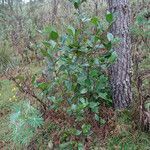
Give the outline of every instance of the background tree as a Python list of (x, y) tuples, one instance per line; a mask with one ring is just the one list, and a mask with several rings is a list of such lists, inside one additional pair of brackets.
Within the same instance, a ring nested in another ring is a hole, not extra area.
[(110, 70), (111, 76), (111, 82), (113, 99), (114, 107), (117, 109), (125, 108), (129, 106), (132, 100), (131, 83), (131, 39), (129, 31), (130, 20), (131, 14), (129, 2), (128, 0), (108, 0), (109, 6), (109, 10), (116, 16), (115, 21), (112, 27), (112, 34), (120, 39), (120, 43), (119, 44), (115, 49), (116, 53), (117, 51), (118, 58), (117, 62), (113, 65), (112, 66)]

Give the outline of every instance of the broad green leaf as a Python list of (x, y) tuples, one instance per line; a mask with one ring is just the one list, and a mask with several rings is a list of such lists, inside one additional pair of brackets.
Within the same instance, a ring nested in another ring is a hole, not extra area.
[(50, 38), (53, 40), (57, 40), (59, 36), (57, 32), (56, 31), (52, 31), (50, 34)]
[(85, 103), (87, 101), (83, 98), (81, 98), (79, 99), (81, 103)]
[(53, 49), (54, 49), (57, 44), (55, 41), (51, 40), (50, 43)]
[(97, 26), (99, 23), (99, 18), (98, 17), (94, 17), (91, 19), (91, 23), (92, 23)]
[(109, 41), (113, 41), (114, 37), (112, 33), (107, 33), (107, 38)]
[(106, 93), (98, 93), (99, 97), (105, 100), (106, 100), (106, 102), (112, 103), (112, 100), (107, 97), (108, 94)]
[(106, 14), (106, 19), (108, 23), (112, 23), (113, 19), (113, 14), (109, 12)]
[(49, 100), (53, 102), (56, 100), (55, 96), (52, 96), (48, 97)]
[(78, 150), (84, 150), (84, 145), (82, 143), (78, 143)]
[(68, 91), (71, 91), (72, 85), (73, 84), (69, 81), (65, 81), (65, 85)]
[(69, 26), (67, 30), (70, 35), (74, 36), (76, 31), (75, 32), (75, 28), (71, 26)]
[(90, 107), (92, 111), (92, 112), (97, 113), (99, 112), (99, 103), (97, 102), (90, 102), (89, 108)]
[(93, 69), (93, 70), (90, 71), (90, 76), (93, 77), (97, 77), (98, 75), (98, 70)]
[(89, 91), (85, 88), (81, 90), (80, 93), (83, 94), (87, 93)]
[(111, 63), (115, 62), (117, 58), (117, 54), (116, 51), (114, 51), (110, 54), (112, 55), (109, 57), (108, 61)]
[(66, 142), (59, 145), (59, 148), (60, 150), (73, 149), (73, 145), (76, 144), (72, 141), (68, 142)]
[(150, 102), (147, 102), (145, 105), (146, 110), (150, 111)]
[(77, 81), (80, 85), (84, 85), (84, 81), (87, 79), (86, 75), (83, 74), (82, 76), (82, 74), (78, 76)]
[(81, 0), (73, 0), (75, 9), (78, 9), (81, 3)]
[(112, 48), (112, 43), (110, 42), (106, 43), (103, 44), (107, 50), (111, 50)]
[(53, 40), (57, 40), (59, 36), (54, 27), (53, 26), (49, 26), (45, 28), (43, 32), (44, 34), (48, 34), (49, 35), (49, 39)]
[(76, 130), (75, 135), (77, 136), (81, 135), (82, 131), (78, 130)]
[(99, 116), (96, 114), (94, 116), (95, 120), (99, 122), (100, 120)]
[(90, 106), (89, 104), (90, 108), (92, 108), (96, 107), (100, 104), (97, 102), (90, 102)]
[(72, 110), (76, 110), (77, 109), (77, 105), (73, 104), (72, 104), (71, 108)]
[(98, 65), (99, 67), (100, 63), (99, 60), (100, 59), (96, 58), (94, 60), (95, 65)]
[(106, 122), (104, 119), (100, 118), (100, 122), (103, 126)]
[(79, 2), (75, 2), (74, 5), (75, 9), (78, 9), (80, 5)]
[(82, 127), (82, 131), (84, 135), (89, 135), (91, 130), (91, 125), (89, 124), (83, 124)]
[(48, 87), (48, 83), (42, 82), (44, 83), (39, 83), (38, 82), (37, 87), (43, 90), (46, 90)]
[(84, 82), (87, 87), (91, 86), (91, 82), (90, 79), (86, 79)]
[(32, 78), (32, 82), (31, 80), (32, 84), (34, 84), (36, 79), (36, 75), (33, 75)]
[(99, 97), (106, 100), (109, 99), (107, 97), (107, 93), (98, 93)]

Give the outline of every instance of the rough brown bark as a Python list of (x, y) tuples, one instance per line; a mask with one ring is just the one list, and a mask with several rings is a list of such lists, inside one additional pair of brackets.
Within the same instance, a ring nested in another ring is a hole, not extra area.
[(132, 100), (131, 83), (131, 39), (129, 31), (130, 19), (130, 8), (129, 1), (127, 0), (108, 0), (109, 7), (110, 11), (111, 12), (116, 16), (115, 21), (112, 27), (112, 32), (114, 36), (119, 38), (120, 40), (120, 42), (118, 46), (114, 48), (117, 53), (118, 57), (117, 61), (110, 69), (111, 78), (111, 82), (113, 98), (114, 107), (117, 109), (120, 109), (125, 108), (129, 106)]
[(52, 26), (54, 24), (56, 19), (57, 15), (58, 8), (59, 0), (53, 0), (53, 4), (52, 17)]

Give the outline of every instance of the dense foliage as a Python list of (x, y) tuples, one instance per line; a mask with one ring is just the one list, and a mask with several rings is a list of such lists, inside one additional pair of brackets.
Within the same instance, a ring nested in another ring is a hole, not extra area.
[[(102, 24), (97, 17), (89, 18), (79, 18), (79, 24), (76, 25), (76, 27), (71, 26), (67, 27), (67, 33), (64, 35), (59, 37), (58, 33), (52, 28), (46, 28), (45, 31), (48, 36), (47, 40), (43, 42), (44, 46), (41, 51), (43, 55), (47, 58), (49, 70), (48, 71), (48, 76), (49, 84), (41, 83), (36, 85), (43, 90), (43, 92), (49, 96), (48, 99), (54, 104), (50, 107), (57, 109), (60, 109), (62, 103), (66, 103), (70, 108), (67, 113), (77, 113), (81, 117), (84, 113), (84, 109), (89, 108), (94, 112), (98, 114), (98, 110), (100, 103), (104, 102), (109, 105), (112, 105), (111, 98), (111, 94), (110, 94), (108, 77), (107, 68), (116, 60), (116, 55), (112, 48), (112, 42), (114, 41), (113, 34), (109, 33), (107, 27), (105, 30)], [(109, 13), (105, 16), (108, 21), (110, 27), (112, 20), (112, 14)], [(97, 114), (96, 116), (97, 120), (98, 118)]]

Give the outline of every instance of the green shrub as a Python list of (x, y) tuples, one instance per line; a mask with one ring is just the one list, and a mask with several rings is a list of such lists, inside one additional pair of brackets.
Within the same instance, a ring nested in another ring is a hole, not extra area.
[[(112, 104), (111, 95), (109, 84), (108, 72), (108, 68), (111, 64), (115, 62), (117, 56), (112, 47), (116, 40), (110, 32), (109, 34), (109, 30), (113, 21), (113, 15), (110, 13), (106, 14), (106, 20), (99, 20), (97, 16), (89, 18), (82, 14), (76, 13), (78, 14), (76, 19), (74, 25), (70, 25), (66, 28), (66, 32), (61, 35), (58, 33), (54, 27), (46, 27), (43, 32), (43, 35), (47, 38), (42, 42), (41, 51), (48, 63), (48, 77), (47, 81), (40, 82), (36, 82), (36, 77), (34, 77), (32, 82), (36, 87), (42, 91), (43, 102), (49, 103), (48, 108), (57, 111), (63, 111), (69, 115), (74, 117), (76, 122), (72, 128), (67, 133), (75, 136), (86, 137), (92, 134), (92, 126), (86, 122), (86, 117), (87, 113), (93, 114), (93, 118), (100, 124), (105, 124), (105, 120), (102, 119), (99, 115), (99, 110), (100, 106), (104, 103), (109, 106), (113, 105)], [(42, 123), (42, 119), (34, 108), (28, 103), (24, 103), (14, 108), (16, 112), (11, 115), (11, 120), (13, 132), (13, 136), (12, 138), (15, 142), (19, 142), (24, 144), (29, 143), (34, 134), (36, 130)], [(61, 142), (64, 144), (59, 146), (63, 148), (68, 144), (72, 146), (81, 147), (84, 145), (75, 141), (71, 141), (68, 143)], [(81, 122), (79, 129), (77, 129), (76, 123)], [(80, 4), (74, 4), (76, 9), (78, 9)]]
[[(109, 106), (112, 106), (112, 102), (108, 74), (108, 69), (112, 63), (114, 63), (117, 57), (116, 53), (113, 50), (112, 45), (117, 41), (110, 32), (109, 34), (109, 29), (113, 21), (113, 17), (111, 13), (107, 13), (106, 16), (106, 20), (101, 20), (97, 17), (88, 18), (82, 14), (78, 14), (76, 24), (66, 27), (66, 33), (60, 35), (54, 27), (46, 27), (43, 33), (47, 39), (43, 42), (41, 47), (41, 51), (48, 63), (48, 81), (46, 82), (38, 83), (34, 81), (35, 86), (41, 90), (44, 97), (50, 101), (49, 109), (52, 109), (56, 111), (64, 111), (69, 115), (74, 117), (76, 122), (81, 123), (80, 129), (79, 131), (74, 123), (73, 131), (74, 131), (71, 135), (82, 137), (80, 136), (86, 137), (92, 134), (92, 129), (90, 124), (85, 123), (87, 113), (92, 113), (95, 120), (101, 125), (105, 124), (105, 120), (104, 120), (99, 116), (99, 112), (100, 106), (104, 103)], [(102, 25), (105, 24), (105, 27)]]

